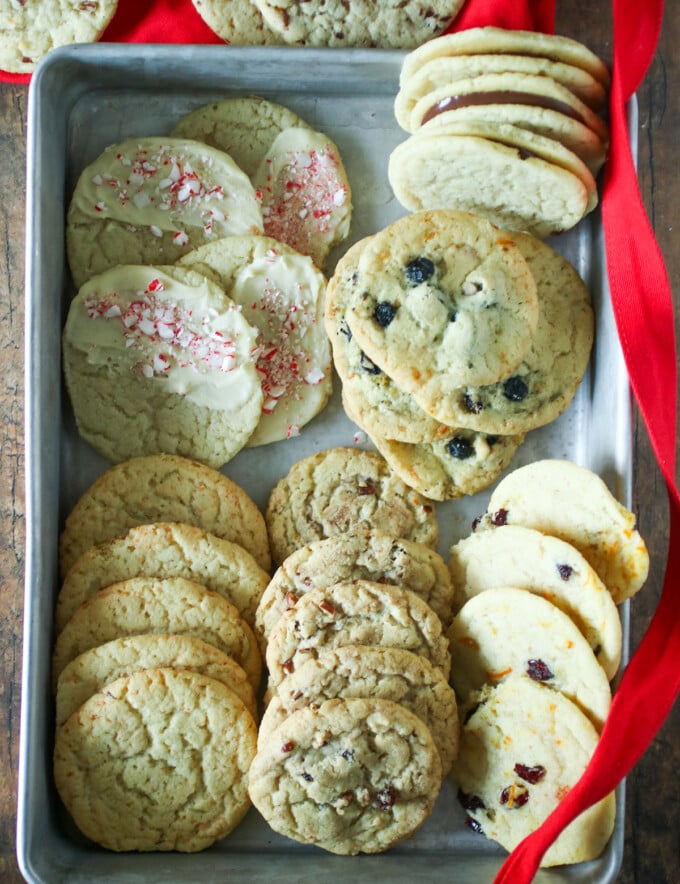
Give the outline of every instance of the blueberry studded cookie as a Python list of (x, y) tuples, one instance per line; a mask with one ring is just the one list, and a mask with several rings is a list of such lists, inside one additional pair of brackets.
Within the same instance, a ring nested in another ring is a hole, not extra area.
[(88, 650), (79, 655), (62, 670), (57, 683), (56, 698), (56, 724), (59, 728), (80, 706), (110, 683), (121, 677), (132, 675), (136, 671), (147, 669), (169, 668), (194, 671), (223, 683), (237, 695), (256, 722), (258, 716), (255, 694), (243, 668), (215, 646), (193, 636), (172, 634), (139, 634), (111, 640)]
[(241, 617), (252, 626), (261, 597), (269, 582), (269, 575), (240, 544), (228, 541), (188, 524), (163, 522), (136, 526), (123, 535), (89, 548), (78, 559), (66, 575), (57, 597), (55, 612), (55, 625), (59, 631), (80, 604), (106, 586), (134, 577), (180, 577), (194, 581), (223, 596), (237, 608)]
[(441, 765), (436, 747), (428, 728), (410, 711), (391, 701), (376, 699), (347, 698), (328, 700), (318, 708), (304, 708), (294, 712), (274, 730), (265, 745), (258, 750), (249, 770), (249, 791), (252, 802), (274, 830), (296, 841), (317, 846), (332, 853), (346, 855), (381, 852), (413, 834), (431, 813), (441, 785)]
[(299, 548), (308, 544), (343, 532), (360, 523), (378, 526), (385, 532), (435, 548), (438, 541), (438, 526), (434, 505), (407, 486), (393, 474), (382, 457), (375, 452), (345, 447), (324, 450), (298, 461), (273, 489), (269, 498), (265, 514), (273, 560), (278, 564)]
[(107, 470), (83, 494), (67, 518), (60, 539), (60, 569), (63, 576), (87, 548), (124, 534), (136, 525), (166, 521), (181, 522), (193, 525), (244, 547), (265, 571), (270, 567), (269, 546), (264, 518), (253, 501), (242, 488), (218, 471), (192, 460), (172, 455), (151, 455), (126, 461)]
[(511, 586), (541, 595), (559, 608), (574, 621), (588, 642), (608, 678), (612, 680), (618, 669), (622, 651), (622, 629), (618, 611), (608, 590), (582, 555), (571, 544), (520, 525), (507, 525), (501, 530), (476, 532), (456, 543), (451, 549), (449, 567), (455, 590), (455, 600), (458, 611), (469, 598), (489, 589)]
[(294, 552), (282, 562), (262, 594), (256, 613), (255, 631), (264, 646), (275, 624), (285, 611), (295, 606), (298, 599), (311, 589), (327, 588), (337, 583), (355, 580), (366, 580), (398, 585), (417, 594), (434, 610), (445, 626), (449, 625), (452, 615), (453, 591), (447, 567), (440, 555), (434, 550), (423, 544), (397, 537), (363, 523), (350, 530), (307, 545)]
[[(482, 693), (474, 710), (462, 728), (460, 752), (451, 776), (458, 788), (458, 798), (466, 811), (473, 829), (496, 841), (509, 851), (539, 826), (582, 775), (597, 745), (598, 735), (590, 721), (570, 700), (528, 679), (516, 677)], [(542, 859), (541, 865), (547, 867), (595, 859), (602, 853), (613, 831), (615, 818), (615, 800), (613, 792), (582, 814), (561, 833)]]
[(451, 682), (462, 705), (469, 709), (474, 703), (474, 692), (489, 684), (495, 685), (512, 676), (522, 674), (563, 694), (575, 702), (600, 731), (611, 705), (611, 691), (607, 677), (587, 641), (570, 618), (555, 605), (538, 595), (517, 588), (497, 588), (488, 590), (469, 599), (454, 619), (447, 633), (452, 657)]
[(67, 214), (67, 247), (68, 261), (75, 284), (79, 286), (92, 276), (119, 264), (172, 264), (191, 249), (210, 241), (234, 234), (261, 233), (263, 229), (260, 206), (249, 178), (227, 154), (199, 142), (165, 137), (130, 138), (109, 147), (81, 172), (74, 190)]
[(328, 649), (348, 645), (370, 645), (401, 648), (424, 656), (448, 678), (450, 671), (450, 658), (447, 640), (443, 633), (441, 622), (428, 605), (414, 593), (393, 585), (361, 580), (356, 580), (321, 589), (314, 589), (302, 596), (294, 608), (284, 613), (273, 628), (267, 645), (266, 660), (271, 688), (276, 688), (293, 672), (307, 660)]
[(438, 400), (466, 383), (493, 383), (511, 374), (527, 352), (539, 317), (535, 282), (520, 251), (503, 233), (485, 220), (470, 214), (442, 210), (412, 214), (395, 222), (373, 236), (360, 255), (357, 282), (346, 310), (347, 322), (363, 351), (428, 412)]
[(105, 848), (116, 851), (199, 851), (227, 835), (242, 819), (250, 807), (247, 774), (256, 749), (256, 725), (241, 700), (225, 684), (199, 673), (172, 669), (142, 670), (112, 682), (84, 703), (57, 732), (54, 756), (54, 773), (57, 790), (71, 816), (84, 835)]
[(649, 567), (649, 555), (645, 544), (635, 527), (635, 517), (611, 492), (603, 480), (592, 471), (566, 460), (549, 459), (534, 462), (509, 473), (492, 493), (486, 513), (480, 524), (482, 528), (509, 525), (522, 525), (562, 539), (576, 547), (593, 567), (618, 604), (638, 592), (646, 580)]
[(267, 706), (258, 732), (258, 747), (268, 742), (275, 728), (295, 710), (308, 706), (318, 706), (328, 699), (353, 697), (389, 700), (398, 703), (418, 716), (429, 728), (440, 755), (443, 775), (447, 774), (458, 751), (458, 734), (459, 730), (456, 697), (441, 671), (422, 656), (400, 648), (365, 646), (343, 646), (321, 653), (318, 657), (308, 660), (282, 683)]

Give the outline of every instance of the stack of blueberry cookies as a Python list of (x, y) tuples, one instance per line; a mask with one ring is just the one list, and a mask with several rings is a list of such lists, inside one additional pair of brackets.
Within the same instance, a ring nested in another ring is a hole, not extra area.
[(60, 541), (60, 565), (63, 581), (56, 606), (53, 672), (57, 714), (54, 772), (57, 790), (78, 828), (96, 843), (114, 851), (198, 851), (231, 832), (250, 808), (246, 776), (257, 746), (257, 699), (263, 664), (253, 630), (256, 608), (269, 579), (270, 557), (265, 522), (257, 507), (241, 488), (210, 467), (172, 455), (157, 455), (126, 461), (103, 474), (82, 496), (67, 519)]
[(326, 293), (325, 320), (347, 415), (366, 432), (390, 466), (408, 485), (434, 501), (474, 494), (492, 483), (508, 465), (526, 433), (555, 419), (571, 402), (586, 371), (592, 345), (594, 324), (590, 293), (572, 266), (554, 250), (531, 235), (501, 230), (482, 217), (454, 210), (441, 209), (412, 213), (351, 247), (337, 266)]
[(475, 212), (508, 229), (526, 231), (542, 238), (571, 228), (598, 205), (595, 177), (605, 161), (609, 128), (599, 114), (605, 106), (610, 79), (606, 65), (584, 45), (562, 36), (484, 27), (438, 37), (410, 53), (404, 61), (395, 106), (396, 120), (411, 136), (391, 153), (388, 175), (397, 199), (409, 210), (449, 207)]

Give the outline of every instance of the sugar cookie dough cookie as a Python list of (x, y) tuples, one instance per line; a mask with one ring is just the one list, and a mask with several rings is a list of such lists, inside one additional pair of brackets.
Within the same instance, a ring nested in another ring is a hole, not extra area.
[(235, 303), (246, 321), (257, 330), (255, 349), (257, 353), (256, 368), (263, 391), (262, 409), (259, 422), (246, 444), (251, 447), (296, 436), (305, 425), (323, 409), (332, 393), (332, 369), (330, 349), (323, 322), (325, 278), (308, 257), (269, 237), (252, 236), (240, 237), (234, 236), (224, 242), (208, 244), (189, 253), (180, 263), (212, 277)]
[(219, 595), (183, 578), (138, 578), (129, 579), (101, 590), (78, 608), (57, 637), (53, 655), (53, 672), (55, 683), (65, 666), (85, 651), (116, 638), (146, 633), (169, 633), (194, 636), (214, 645), (236, 661), (243, 668), (253, 687), (258, 688), (261, 674), (261, 659), (252, 630), (239, 616), (236, 608)]
[(94, 2), (83, 2), (79, 0), (61, 0), (57, 3), (48, 3), (37, 0), (23, 0), (15, 3), (10, 0), (0, 0), (0, 69), (8, 72), (25, 74), (33, 72), (41, 58), (54, 48), (74, 43), (86, 43), (98, 41), (117, 9), (118, 0), (98, 0)]
[(635, 594), (645, 582), (649, 568), (649, 556), (645, 543), (635, 528), (635, 516), (614, 497), (600, 477), (583, 467), (565, 460), (541, 460), (525, 466), (508, 474), (492, 493), (482, 527), (518, 524), (561, 538), (578, 549), (593, 567), (618, 604)]
[(89, 279), (71, 302), (63, 335), (63, 364), (66, 384), (79, 432), (100, 453), (113, 462), (159, 452), (184, 455), (219, 469), (244, 446), (259, 423), (264, 395), (255, 356), (257, 332), (240, 309), (219, 287), (198, 272), (175, 267), (121, 265)]
[(262, 594), (269, 582), (269, 575), (241, 545), (225, 540), (191, 525), (180, 523), (156, 523), (133, 527), (125, 534), (88, 549), (78, 559), (66, 575), (57, 597), (55, 612), (55, 625), (59, 631), (81, 603), (106, 586), (134, 577), (181, 577), (194, 581), (223, 596), (236, 607), (240, 614), (252, 627)]
[(346, 531), (359, 523), (379, 526), (385, 532), (435, 548), (438, 541), (438, 527), (434, 505), (410, 489), (390, 471), (382, 456), (374, 452), (345, 447), (324, 450), (298, 461), (273, 489), (268, 500), (265, 516), (274, 561), (279, 564), (296, 550), (308, 544)]
[(447, 640), (443, 634), (441, 622), (428, 605), (414, 593), (393, 585), (357, 580), (310, 591), (301, 597), (294, 608), (284, 613), (272, 629), (267, 646), (266, 657), (270, 686), (276, 688), (306, 660), (327, 649), (347, 645), (375, 645), (385, 647), (399, 647), (425, 657), (448, 678), (450, 671), (450, 659)]
[[(566, 698), (528, 679), (515, 677), (482, 694), (479, 704), (462, 729), (460, 752), (452, 776), (459, 789), (459, 799), (477, 829), (510, 851), (539, 826), (582, 775), (596, 747), (598, 736), (592, 725), (576, 706)], [(602, 853), (613, 831), (615, 816), (615, 798), (613, 793), (582, 814), (561, 833), (543, 857), (541, 865), (545, 867), (592, 860)]]
[(317, 709), (307, 708), (296, 711), (284, 721), (254, 758), (249, 775), (249, 791), (252, 802), (274, 830), (302, 843), (310, 843), (336, 854), (379, 853), (413, 834), (431, 812), (441, 784), (441, 765), (436, 747), (428, 729), (413, 713), (387, 700), (350, 698), (328, 700)]
[(188, 635), (165, 634), (140, 634), (112, 640), (82, 653), (63, 669), (57, 682), (56, 699), (56, 723), (57, 729), (85, 702), (109, 683), (143, 669), (169, 668), (194, 671), (222, 682), (237, 695), (253, 718), (257, 721), (257, 708), (254, 691), (243, 669), (232, 658), (205, 641)]
[(170, 455), (152, 455), (131, 460), (110, 468), (83, 494), (67, 518), (60, 540), (60, 568), (63, 576), (86, 549), (123, 534), (136, 525), (165, 521), (182, 522), (195, 526), (244, 547), (265, 571), (270, 567), (269, 546), (264, 518), (255, 504), (241, 487), (216, 470), (188, 459)]
[(311, 589), (329, 587), (337, 583), (360, 579), (398, 585), (417, 594), (433, 609), (445, 625), (449, 625), (452, 615), (453, 592), (449, 573), (443, 560), (436, 551), (420, 543), (398, 538), (364, 524), (326, 539), (314, 542), (294, 552), (282, 562), (263, 593), (256, 612), (255, 632), (265, 644), (273, 627), (284, 612), (294, 606), (299, 598)]
[(241, 820), (250, 806), (247, 788), (249, 767), (256, 751), (256, 725), (240, 699), (221, 682), (197, 673), (167, 669), (145, 670), (117, 680), (88, 700), (57, 732), (54, 759), (54, 777), (60, 797), (82, 833), (108, 850), (121, 851), (199, 851), (228, 834)]
[(451, 682), (462, 705), (468, 708), (474, 704), (474, 693), (486, 684), (496, 684), (513, 675), (523, 674), (569, 697), (590, 719), (599, 731), (603, 725), (611, 704), (611, 690), (606, 676), (587, 641), (570, 618), (545, 598), (522, 589), (510, 588), (494, 588), (471, 597), (456, 616), (447, 634), (452, 658)]
[(239, 45), (280, 45), (284, 41), (264, 22), (261, 12), (252, 0), (192, 0), (197, 12), (210, 28), (228, 44)]
[(327, 699), (353, 697), (389, 700), (398, 703), (415, 714), (429, 729), (439, 752), (442, 765), (442, 774), (447, 774), (458, 751), (458, 735), (459, 731), (456, 696), (440, 670), (423, 657), (400, 648), (365, 646), (345, 646), (321, 653), (317, 658), (308, 660), (282, 683), (268, 705), (261, 721), (258, 736), (258, 746), (262, 746), (269, 741), (275, 728), (295, 710), (308, 706), (317, 707)]
[(67, 251), (69, 264), (76, 287), (82, 285), (88, 278), (119, 264), (174, 264), (179, 257), (203, 243), (234, 234), (261, 233), (263, 229), (260, 206), (248, 177), (227, 154), (201, 143), (165, 137), (131, 138), (111, 146), (82, 171), (71, 199), (67, 217)]

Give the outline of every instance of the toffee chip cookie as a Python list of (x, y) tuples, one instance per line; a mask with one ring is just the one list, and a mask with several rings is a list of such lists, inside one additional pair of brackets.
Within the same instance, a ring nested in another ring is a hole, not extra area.
[(59, 675), (56, 693), (56, 724), (58, 728), (85, 702), (109, 683), (143, 669), (169, 668), (194, 671), (223, 683), (239, 697), (256, 722), (258, 714), (254, 691), (242, 667), (212, 644), (189, 635), (165, 634), (139, 634), (111, 640), (82, 653), (67, 665)]
[(320, 589), (314, 589), (302, 596), (294, 608), (284, 613), (273, 628), (267, 645), (266, 656), (270, 687), (276, 688), (305, 661), (328, 649), (348, 645), (369, 645), (401, 648), (423, 656), (442, 671), (445, 678), (450, 675), (451, 663), (447, 639), (443, 633), (441, 621), (428, 605), (414, 593), (394, 585), (358, 580)]
[(453, 590), (448, 570), (441, 556), (434, 550), (423, 544), (395, 537), (363, 523), (348, 531), (307, 545), (295, 551), (282, 562), (261, 596), (255, 619), (255, 631), (263, 647), (280, 616), (297, 603), (298, 599), (313, 588), (320, 589), (329, 587), (335, 584), (359, 579), (398, 585), (413, 592), (424, 600), (448, 627), (452, 617)]
[(154, 523), (131, 528), (126, 534), (90, 548), (83, 553), (66, 574), (57, 598), (54, 623), (59, 631), (81, 603), (106, 586), (134, 577), (180, 577), (191, 580), (223, 596), (237, 608), (241, 617), (252, 626), (260, 599), (269, 582), (269, 575), (241, 545), (223, 539), (193, 526), (181, 523)]
[(258, 744), (260, 748), (270, 740), (276, 727), (295, 710), (309, 706), (317, 707), (327, 699), (353, 697), (389, 700), (398, 703), (418, 716), (429, 728), (440, 755), (443, 776), (448, 773), (458, 750), (458, 735), (459, 729), (456, 696), (440, 670), (423, 657), (400, 648), (361, 646), (345, 646), (321, 653), (317, 658), (308, 660), (282, 683), (267, 706), (258, 731)]
[(297, 436), (301, 428), (323, 409), (332, 393), (332, 370), (330, 349), (323, 322), (324, 296), (326, 280), (310, 259), (286, 245), (268, 237), (254, 236), (234, 236), (224, 242), (208, 244), (192, 251), (179, 262), (181, 266), (191, 268), (214, 279), (224, 290), (237, 307), (245, 321), (257, 331), (255, 346), (256, 370), (264, 394), (259, 422), (246, 443), (250, 447)]
[(338, 447), (319, 452), (297, 462), (271, 491), (265, 514), (273, 560), (279, 564), (296, 550), (312, 542), (345, 532), (360, 523), (379, 526), (389, 534), (436, 548), (439, 532), (434, 505), (409, 488), (391, 472), (382, 456), (372, 451), (343, 447)]
[(535, 282), (520, 251), (502, 232), (484, 219), (464, 212), (441, 210), (413, 213), (391, 224), (372, 237), (359, 257), (358, 278), (345, 313), (349, 328), (366, 354), (403, 389), (411, 393), (424, 410), (431, 411), (438, 400), (466, 383), (493, 383), (513, 372), (528, 350), (539, 317)]
[(567, 696), (590, 718), (597, 730), (601, 730), (611, 705), (611, 691), (607, 677), (586, 640), (568, 615), (544, 598), (522, 589), (505, 587), (487, 590), (469, 599), (454, 619), (447, 633), (452, 658), (451, 683), (462, 705), (468, 709), (474, 706), (474, 693), (487, 684), (495, 685), (514, 675), (522, 674)]
[(262, 409), (263, 393), (256, 359), (257, 331), (247, 320), (240, 307), (225, 295), (224, 291), (200, 273), (177, 267), (121, 265), (89, 279), (71, 302), (63, 335), (63, 364), (66, 383), (80, 435), (107, 459), (116, 462), (161, 451), (194, 458), (217, 469), (231, 459), (246, 443), (258, 425)]
[(108, 684), (105, 690), (94, 695), (58, 729), (54, 754), (54, 772), (57, 790), (78, 828), (89, 838), (111, 851), (199, 851), (228, 834), (241, 820), (249, 808), (248, 771), (256, 750), (256, 725), (241, 700), (221, 682), (197, 673), (170, 669), (143, 670)]
[(438, 752), (428, 728), (412, 712), (388, 700), (349, 698), (327, 700), (317, 708), (305, 708), (295, 711), (272, 733), (271, 738), (256, 754), (249, 771), (249, 791), (252, 802), (274, 830), (299, 842), (312, 844), (336, 854), (380, 853), (413, 834), (431, 813), (441, 785), (441, 764)]
[(57, 637), (53, 654), (53, 675), (55, 684), (66, 665), (84, 652), (113, 639), (134, 635), (155, 633), (189, 635), (206, 641), (233, 658), (243, 669), (254, 688), (259, 686), (262, 669), (262, 662), (253, 631), (240, 617), (236, 608), (221, 596), (196, 583), (180, 578), (153, 579), (140, 577), (127, 580), (101, 590), (78, 608)]
[(36, 0), (25, 0), (15, 3), (10, 0), (0, 0), (0, 70), (23, 74), (32, 73), (41, 59), (52, 49), (69, 44), (97, 42), (116, 12), (119, 0), (102, 0), (86, 3), (81, 0), (62, 0), (58, 3), (47, 3)]
[(622, 652), (622, 629), (619, 615), (610, 593), (583, 556), (571, 544), (520, 525), (508, 525), (501, 530), (476, 532), (452, 546), (449, 564), (458, 610), (470, 598), (489, 589), (511, 586), (538, 594), (557, 606), (572, 619), (587, 640), (610, 682), (618, 670)]
[(269, 570), (270, 560), (266, 524), (256, 505), (241, 487), (218, 471), (197, 462), (174, 455), (151, 455), (120, 463), (103, 473), (81, 497), (67, 518), (60, 539), (60, 566), (62, 575), (66, 574), (81, 554), (90, 547), (124, 534), (133, 526), (164, 521), (183, 522), (197, 527), (244, 547), (264, 570)]
[(522, 525), (562, 539), (578, 549), (595, 570), (617, 604), (637, 593), (644, 584), (649, 571), (649, 555), (645, 544), (635, 527), (635, 516), (614, 497), (603, 480), (590, 470), (568, 461), (548, 459), (534, 462), (509, 473), (492, 493), (486, 513), (480, 524), (483, 528), (507, 525)]
[(165, 137), (129, 138), (109, 147), (80, 173), (67, 214), (67, 251), (69, 264), (75, 284), (80, 287), (88, 278), (119, 264), (174, 264), (183, 254), (203, 243), (234, 234), (259, 233), (263, 231), (261, 209), (250, 180), (228, 155), (203, 143)]
[[(479, 703), (462, 728), (460, 752), (451, 775), (459, 790), (459, 799), (476, 829), (511, 851), (543, 822), (582, 775), (597, 745), (598, 735), (588, 718), (568, 699), (526, 678), (516, 677), (480, 694)], [(612, 793), (579, 816), (557, 838), (543, 857), (541, 865), (547, 867), (595, 859), (602, 853), (613, 831), (615, 816), (615, 797)]]

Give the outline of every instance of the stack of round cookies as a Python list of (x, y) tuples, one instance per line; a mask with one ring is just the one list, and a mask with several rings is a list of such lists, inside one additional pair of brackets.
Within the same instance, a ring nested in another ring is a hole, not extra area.
[(527, 431), (552, 421), (570, 405), (586, 370), (593, 339), (593, 316), (589, 292), (572, 266), (555, 251), (532, 236), (500, 230), (480, 216), (444, 209), (410, 214), (353, 246), (340, 261), (326, 292), (325, 319), (346, 412), (368, 435), (393, 469), (410, 486), (436, 501), (475, 493), (492, 483), (509, 463)]
[(260, 599), (254, 626), (265, 652), (269, 678), (266, 709), (260, 728), (257, 753), (250, 769), (249, 786), (252, 801), (275, 831), (338, 854), (379, 853), (412, 834), (428, 816), (459, 748), (456, 694), (449, 685), (450, 659), (444, 629), (451, 621), (452, 591), (447, 566), (435, 551), (437, 528), (434, 510), (392, 475), (379, 454), (352, 449), (330, 449), (299, 462), (271, 493), (266, 515), (277, 571)]
[(410, 210), (447, 207), (476, 212), (501, 226), (542, 237), (570, 229), (598, 204), (595, 177), (605, 160), (609, 130), (599, 114), (606, 102), (610, 76), (604, 63), (582, 44), (561, 36), (484, 27), (439, 37), (409, 54), (404, 61), (394, 110), (398, 123), (412, 136), (396, 148), (389, 161), (389, 178), (398, 200)]
[(54, 772), (58, 792), (79, 829), (91, 839), (111, 850), (201, 850), (221, 838), (237, 825), (250, 807), (246, 776), (256, 749), (257, 696), (263, 664), (253, 630), (257, 605), (269, 579), (270, 558), (264, 518), (243, 490), (214, 469), (178, 457), (161, 455), (127, 461), (103, 474), (80, 499), (69, 516), (60, 540), (60, 564), (63, 582), (57, 601), (53, 669), (57, 714)]
[[(636, 529), (634, 516), (615, 499), (602, 480), (591, 472), (568, 461), (545, 460), (522, 467), (501, 480), (474, 532), (453, 546), (449, 563), (457, 612), (447, 632), (452, 660), (451, 680), (464, 714), (460, 752), (451, 772), (471, 826), (511, 850), (543, 821), (583, 772), (595, 748), (612, 700), (609, 681), (615, 677), (621, 657), (621, 624), (616, 605), (639, 590), (648, 572), (648, 552)], [(590, 860), (600, 854), (613, 829), (615, 808), (613, 793), (582, 815), (561, 834), (542, 861), (546, 866)]]

